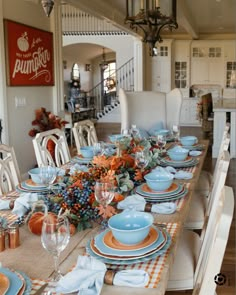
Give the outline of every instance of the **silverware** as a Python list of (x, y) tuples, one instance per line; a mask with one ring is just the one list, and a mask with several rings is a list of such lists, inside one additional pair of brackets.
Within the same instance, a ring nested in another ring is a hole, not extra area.
[(42, 293), (44, 290), (48, 285), (48, 283), (46, 283), (40, 287), (35, 293), (34, 295), (38, 295), (42, 294)]

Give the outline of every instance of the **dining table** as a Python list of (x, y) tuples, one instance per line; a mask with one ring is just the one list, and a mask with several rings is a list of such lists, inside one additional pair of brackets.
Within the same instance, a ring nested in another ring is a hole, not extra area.
[[(162, 255), (148, 261), (140, 262), (132, 264), (107, 264), (107, 268), (115, 270), (115, 271), (129, 269), (141, 269), (147, 271), (150, 277), (149, 283), (144, 288), (136, 287), (126, 287), (104, 284), (102, 288), (101, 294), (105, 295), (112, 294), (114, 295), (123, 293), (128, 294), (148, 294), (163, 295), (166, 291), (169, 276), (184, 226), (185, 221), (189, 213), (193, 192), (196, 187), (201, 171), (202, 171), (209, 144), (209, 140), (198, 140), (203, 148), (200, 155), (196, 156), (197, 162), (195, 166), (183, 168), (184, 171), (192, 172), (193, 176), (191, 179), (175, 179), (174, 182), (183, 184), (187, 191), (185, 196), (175, 201), (177, 206), (176, 211), (172, 214), (166, 214), (152, 213), (154, 218), (154, 224), (158, 227), (164, 227), (171, 238), (170, 246)], [(3, 267), (22, 271), (30, 278), (31, 286), (29, 294), (33, 294), (52, 277), (54, 269), (52, 256), (42, 247), (40, 236), (32, 234), (29, 230), (27, 224), (20, 226), (20, 246), (14, 249), (10, 249), (6, 244), (6, 249), (0, 253), (0, 262)], [(60, 269), (62, 273), (68, 273), (75, 265), (79, 255), (86, 255), (86, 247), (91, 238), (95, 236), (100, 230), (100, 226), (96, 222), (92, 228), (88, 228), (82, 231), (78, 231), (71, 237), (68, 245), (60, 256)], [(10, 223), (17, 219), (17, 216), (13, 214), (10, 210), (0, 210), (0, 217), (4, 217)], [(19, 196), (19, 192), (14, 191), (0, 198), (4, 199), (15, 199)]]

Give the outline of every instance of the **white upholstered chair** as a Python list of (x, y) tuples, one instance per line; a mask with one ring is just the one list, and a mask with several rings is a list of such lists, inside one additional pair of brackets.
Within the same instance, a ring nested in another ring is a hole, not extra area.
[[(59, 167), (64, 164), (68, 162), (71, 158), (70, 153), (66, 139), (64, 131), (63, 131), (59, 129), (53, 129), (47, 131), (36, 134), (35, 138), (33, 140), (32, 139), (35, 152), (37, 162), (38, 166), (54, 165), (55, 166)], [(54, 142), (55, 145), (54, 150), (54, 157), (53, 157), (48, 148), (48, 142), (51, 142), (50, 141)]]
[(169, 123), (172, 122), (179, 123), (182, 101), (182, 95), (179, 89), (175, 88), (167, 94), (162, 92), (148, 91), (127, 92), (122, 89), (119, 90), (119, 97), (121, 112), (121, 129), (129, 129), (132, 124), (136, 124), (138, 128), (142, 128), (148, 131), (152, 127), (158, 122), (163, 122), (164, 127), (169, 126)]
[(1, 156), (0, 161), (0, 194), (5, 194), (15, 189), (18, 184), (20, 183), (20, 173), (17, 162), (14, 150), (14, 148), (3, 144), (0, 144), (0, 152)]
[(87, 119), (88, 120), (83, 120), (75, 123), (73, 128), (73, 132), (76, 146), (78, 154), (79, 152), (80, 154), (80, 148), (84, 146), (91, 146), (98, 142), (96, 131), (94, 124), (91, 120)]
[(220, 192), (225, 184), (227, 174), (229, 166), (230, 160), (230, 156), (228, 151), (224, 151), (222, 157), (218, 164), (217, 170), (216, 172), (213, 186), (207, 199), (205, 195), (198, 192), (193, 192), (193, 194), (189, 212), (189, 214), (185, 223), (185, 228), (194, 230), (199, 229), (203, 229), (203, 227), (208, 218), (215, 203), (219, 202)]
[(215, 204), (214, 210), (211, 212), (204, 237), (203, 241), (196, 232), (184, 230), (177, 250), (174, 263), (170, 272), (170, 276), (167, 289), (168, 291), (185, 290), (193, 289), (193, 295), (214, 295), (217, 286), (214, 280), (216, 274), (220, 273), (222, 263), (227, 243), (234, 210), (234, 197), (233, 188), (225, 186), (224, 187), (221, 192), (219, 202)]

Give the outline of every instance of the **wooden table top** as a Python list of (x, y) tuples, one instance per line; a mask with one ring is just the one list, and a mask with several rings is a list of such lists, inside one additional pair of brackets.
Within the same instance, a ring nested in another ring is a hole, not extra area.
[[(201, 156), (198, 157), (199, 163), (192, 170), (194, 177), (190, 180), (184, 181), (188, 189), (188, 193), (183, 199), (182, 203), (174, 214), (166, 215), (153, 213), (155, 219), (155, 223), (168, 223), (169, 228), (174, 228), (173, 233), (174, 238), (169, 249), (161, 262), (163, 267), (158, 278), (158, 283), (155, 288), (133, 288), (112, 286), (104, 285), (101, 294), (106, 295), (111, 294), (115, 295), (122, 294), (123, 290), (127, 294), (150, 294), (161, 295), (165, 294), (167, 284), (171, 267), (173, 262), (184, 223), (188, 215), (193, 192), (203, 166), (207, 151), (209, 142), (208, 139), (200, 142), (206, 146)], [(46, 280), (53, 274), (53, 259), (43, 248), (41, 244), (40, 237), (30, 233), (26, 224), (20, 228), (20, 232), (21, 246), (13, 250), (8, 248), (4, 251), (0, 253), (0, 260), (3, 266), (6, 267), (23, 271), (31, 278), (37, 279)], [(60, 268), (62, 272), (66, 273), (75, 265), (78, 255), (84, 255), (86, 245), (91, 237), (93, 237), (98, 231), (98, 226), (93, 227), (95, 228), (85, 230), (81, 232), (77, 232), (74, 236), (72, 236), (68, 246), (60, 255)], [(7, 212), (5, 211), (0, 211), (0, 216), (6, 216)]]

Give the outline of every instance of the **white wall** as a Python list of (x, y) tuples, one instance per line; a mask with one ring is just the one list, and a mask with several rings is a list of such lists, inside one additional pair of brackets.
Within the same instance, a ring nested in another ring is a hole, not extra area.
[[(27, 171), (36, 164), (36, 162), (32, 142), (32, 138), (27, 134), (32, 127), (31, 122), (34, 118), (34, 110), (43, 107), (49, 110), (53, 110), (53, 105), (58, 94), (57, 89), (57, 85), (61, 82), (57, 80), (54, 87), (47, 86), (33, 87), (35, 86), (23, 87), (13, 87), (7, 86), (5, 73), (6, 61), (4, 57), (5, 45), (4, 35), (0, 34), (0, 60), (4, 61), (0, 63), (0, 72), (4, 72), (0, 76), (0, 105), (1, 107), (0, 116), (3, 120), (4, 126), (3, 143), (8, 144), (14, 147), (21, 174), (27, 174)], [(41, 1), (7, 0), (0, 0), (0, 33), (3, 33), (3, 18), (11, 20), (48, 31), (51, 31), (54, 26), (52, 20), (55, 9), (54, 10), (51, 17), (47, 18), (41, 6)], [(15, 97), (24, 97), (26, 101), (26, 106), (16, 108), (15, 104)], [(58, 64), (63, 62), (54, 59), (54, 64)]]

